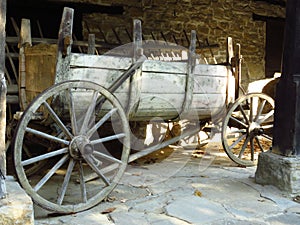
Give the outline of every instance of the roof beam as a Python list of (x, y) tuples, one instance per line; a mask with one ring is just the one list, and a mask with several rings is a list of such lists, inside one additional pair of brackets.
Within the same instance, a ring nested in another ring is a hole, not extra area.
[(278, 5), (284, 7), (286, 7), (286, 1), (284, 0), (252, 0), (255, 2), (265, 2), (269, 4)]

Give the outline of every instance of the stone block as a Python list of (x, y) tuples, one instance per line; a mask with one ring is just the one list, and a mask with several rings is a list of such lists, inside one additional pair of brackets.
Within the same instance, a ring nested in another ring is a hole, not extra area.
[(259, 155), (257, 169), (255, 175), (255, 181), (260, 184), (265, 185), (271, 185), (275, 186), (281, 190), (286, 192), (292, 196), (300, 195), (300, 156), (289, 157), (283, 156), (269, 152), (264, 152)]
[(33, 203), (31, 199), (14, 179), (9, 176), (6, 180), (6, 184), (7, 194), (6, 198), (0, 200), (0, 225), (34, 225)]

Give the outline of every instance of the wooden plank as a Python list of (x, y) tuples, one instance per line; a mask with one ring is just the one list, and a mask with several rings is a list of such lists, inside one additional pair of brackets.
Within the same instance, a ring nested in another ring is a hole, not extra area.
[(22, 19), (21, 23), (20, 40), (19, 44), (22, 46), (23, 45), (30, 45), (30, 46), (32, 45), (31, 36), (31, 31), (30, 20), (28, 19)]
[(191, 32), (191, 39), (188, 54), (188, 68), (186, 80), (185, 91), (185, 95), (184, 102), (182, 108), (182, 112), (179, 113), (184, 113), (188, 112), (193, 98), (194, 86), (195, 88), (194, 81), (194, 71), (196, 63), (196, 55), (195, 50), (196, 52), (196, 32), (197, 31), (193, 30)]
[(186, 79), (186, 75), (180, 74), (155, 73), (151, 72), (143, 72), (141, 77), (142, 81), (141, 91), (144, 93), (173, 93), (182, 94), (184, 97), (185, 91)]
[(7, 94), (17, 94), (18, 92), (18, 85), (14, 84), (10, 84), (12, 85), (8, 85), (7, 88)]
[(77, 67), (90, 68), (88, 67), (95, 68), (111, 69), (122, 70), (127, 70), (132, 64), (132, 59), (127, 57), (121, 57), (105, 55), (90, 55), (77, 53), (73, 53), (71, 54), (70, 63), (70, 67)]
[(134, 53), (133, 58), (135, 61), (139, 59), (143, 54), (142, 43), (142, 32), (141, 21), (136, 19), (133, 22), (134, 31), (133, 36)]
[(5, 78), (4, 74), (5, 68), (5, 38), (6, 12), (7, 5), (6, 0), (2, 0), (0, 3), (0, 58), (0, 173), (1, 171), (0, 178), (0, 198), (5, 198), (6, 194), (6, 185), (4, 180), (6, 175), (6, 154), (5, 144), (6, 122), (6, 96), (7, 90)]
[(227, 40), (226, 56), (226, 62), (227, 64), (231, 64), (232, 63), (231, 61), (234, 56), (233, 49), (233, 45), (232, 38), (230, 37), (228, 37)]
[(6, 95), (6, 103), (9, 104), (18, 104), (19, 102), (19, 97), (16, 95)]
[[(77, 91), (73, 93), (74, 99), (74, 103), (76, 110), (81, 111), (86, 111), (91, 102), (91, 98), (93, 93), (84, 91)], [(128, 93), (122, 92), (124, 93), (116, 92), (118, 93), (114, 93), (116, 97), (124, 108), (127, 106), (128, 100)], [(107, 102), (100, 108), (105, 111), (106, 111), (109, 109), (111, 109), (111, 104)], [(68, 104), (64, 104), (66, 110), (68, 110)]]
[[(139, 79), (142, 81), (136, 80), (132, 82), (141, 82), (141, 92), (146, 93), (176, 93), (184, 95), (186, 91), (186, 75), (184, 74), (155, 73), (155, 72), (143, 72), (141, 77)], [(72, 67), (67, 76), (66, 75), (66, 80), (71, 80), (76, 79), (87, 80), (95, 82), (107, 88), (119, 78), (124, 71), (125, 70), (114, 70), (110, 69), (98, 68), (88, 68)], [(226, 93), (227, 81), (227, 77), (217, 76), (198, 76), (198, 75), (194, 77), (194, 93)], [(126, 91), (128, 90), (128, 82), (125, 81), (126, 85), (122, 85), (121, 90)]]
[(59, 30), (58, 39), (58, 52), (57, 56), (56, 73), (55, 83), (58, 83), (62, 81), (62, 80), (66, 80), (65, 77), (70, 65), (70, 59), (72, 40), (73, 19), (74, 17), (74, 10), (70, 8), (66, 7), (65, 7), (63, 11), (63, 13)]
[[(172, 73), (181, 74), (187, 74), (187, 62), (170, 62), (164, 61), (150, 60), (146, 60), (143, 65), (142, 68), (143, 71), (152, 72)], [(194, 74), (197, 75), (221, 76), (226, 77), (228, 73), (228, 69), (226, 66), (222, 65), (214, 65), (200, 64), (196, 64), (194, 70)]]
[(184, 95), (180, 94), (168, 93), (163, 94), (159, 93), (141, 93), (141, 95), (139, 101), (139, 109), (154, 109), (161, 110), (171, 108), (176, 111), (179, 112), (181, 111), (183, 102), (184, 100)]
[(28, 104), (25, 87), (26, 89), (26, 65), (25, 48), (26, 46), (30, 46), (32, 45), (31, 38), (31, 31), (30, 20), (26, 19), (22, 19), (21, 24), (20, 39), (19, 48), (20, 46), (19, 53), (19, 88), (20, 106), (21, 110), (25, 110)]
[(171, 62), (163, 61), (151, 60), (147, 60), (143, 63), (142, 70), (142, 71), (153, 72), (169, 73), (180, 74), (187, 74), (187, 62)]
[(228, 70), (226, 66), (220, 65), (210, 65), (202, 64), (198, 64), (195, 66), (194, 73), (196, 75), (214, 76), (216, 76), (227, 77), (228, 73)]
[[(68, 80), (85, 80), (94, 82), (105, 87), (105, 88), (109, 88), (124, 72), (123, 70), (113, 70), (107, 69), (81, 68), (71, 68), (68, 74), (66, 74), (65, 79)], [(120, 92), (128, 92), (129, 88), (129, 80), (128, 80), (117, 90)]]
[(95, 45), (95, 34), (89, 34), (88, 39), (88, 52), (86, 53), (94, 55), (95, 53), (95, 48), (96, 50)]
[(225, 106), (226, 100), (226, 94), (194, 94), (193, 97), (193, 102), (192, 100), (191, 108), (195, 109), (200, 108), (208, 108), (206, 109), (215, 108), (221, 108)]
[(46, 44), (39, 44), (31, 47), (26, 47), (24, 52), (25, 56), (26, 80), (24, 88), (26, 95), (26, 102), (30, 102), (40, 93), (46, 89), (54, 84), (55, 76), (55, 71), (57, 51), (57, 45), (53, 44), (52, 45)]
[(227, 87), (227, 77), (209, 76), (195, 76), (194, 79), (194, 90), (193, 95), (197, 93), (204, 93), (211, 94), (220, 93), (226, 95)]
[(235, 58), (234, 56), (235, 62), (235, 71), (234, 75), (236, 83), (235, 88), (235, 99), (239, 98), (239, 93), (241, 85), (241, 63), (242, 59), (241, 50), (241, 46), (238, 42), (236, 45), (235, 54)]

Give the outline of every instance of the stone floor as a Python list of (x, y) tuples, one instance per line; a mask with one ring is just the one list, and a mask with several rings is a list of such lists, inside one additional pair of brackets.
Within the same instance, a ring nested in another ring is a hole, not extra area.
[(193, 156), (183, 153), (173, 155), (158, 163), (138, 163), (130, 164), (120, 183), (109, 196), (108, 200), (86, 211), (69, 215), (60, 216), (34, 206), (35, 225), (56, 225), (60, 224), (77, 225), (85, 224), (98, 225), (136, 225), (168, 225), (203, 224), (216, 225), (220, 224), (263, 225), (291, 225), (300, 224), (300, 204), (287, 194), (272, 186), (263, 186), (255, 183), (254, 178), (256, 167), (243, 168), (230, 161), (224, 153), (219, 151), (212, 151), (203, 155), (199, 154)]

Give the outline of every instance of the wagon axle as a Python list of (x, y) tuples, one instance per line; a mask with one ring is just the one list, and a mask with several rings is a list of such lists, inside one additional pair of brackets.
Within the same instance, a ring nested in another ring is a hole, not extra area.
[(93, 154), (94, 149), (88, 138), (82, 135), (80, 135), (73, 138), (69, 146), (69, 152), (72, 158), (73, 157), (75, 159), (81, 159), (89, 156)]
[(248, 134), (253, 134), (253, 136), (261, 135), (264, 134), (264, 129), (256, 122), (252, 122), (249, 126), (248, 130)]

